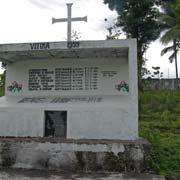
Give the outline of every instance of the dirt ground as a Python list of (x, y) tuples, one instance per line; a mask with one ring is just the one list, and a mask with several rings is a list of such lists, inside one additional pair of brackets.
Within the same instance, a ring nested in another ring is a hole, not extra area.
[(73, 174), (66, 172), (60, 172), (48, 171), (34, 170), (14, 169), (0, 169), (0, 180), (163, 180), (165, 179), (159, 176), (156, 176), (144, 174), (139, 175), (135, 174), (125, 174), (107, 173), (85, 173)]

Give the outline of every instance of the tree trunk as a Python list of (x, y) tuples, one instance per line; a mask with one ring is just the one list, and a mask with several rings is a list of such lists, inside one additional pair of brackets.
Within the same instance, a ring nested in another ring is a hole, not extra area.
[(142, 78), (142, 57), (138, 55), (138, 61), (137, 59), (138, 67), (138, 90), (142, 92), (143, 92)]
[(176, 89), (178, 89), (178, 69), (177, 60), (177, 56), (176, 43), (176, 39), (174, 39), (173, 42), (173, 46), (175, 54), (175, 64), (176, 78)]

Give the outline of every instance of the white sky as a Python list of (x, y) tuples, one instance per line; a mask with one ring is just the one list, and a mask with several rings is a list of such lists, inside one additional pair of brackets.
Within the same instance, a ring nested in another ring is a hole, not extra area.
[[(82, 17), (86, 15), (88, 16), (88, 22), (72, 22), (72, 30), (74, 30), (81, 33), (81, 40), (102, 40), (106, 39), (108, 23), (105, 23), (104, 19), (107, 18), (111, 22), (116, 19), (116, 12), (109, 10), (108, 6), (103, 4), (103, 0), (38, 0), (0, 0), (0, 22), (1, 26), (0, 31), (0, 44), (9, 43), (36, 42), (41, 42), (62, 41), (66, 40), (67, 36), (67, 23), (61, 23), (51, 24), (52, 17), (57, 18), (67, 18), (67, 8), (66, 3), (73, 3), (72, 10), (72, 17)], [(158, 41), (152, 44), (146, 54), (146, 58), (148, 59), (147, 66), (149, 70), (153, 66), (160, 66), (162, 71), (164, 72), (164, 76), (168, 78), (168, 68), (169, 70), (169, 78), (175, 77), (175, 72), (174, 63), (170, 64), (168, 60), (168, 56), (161, 57), (160, 53), (163, 48)], [(0, 72), (2, 72), (1, 68)], [(180, 62), (179, 65), (180, 68)]]

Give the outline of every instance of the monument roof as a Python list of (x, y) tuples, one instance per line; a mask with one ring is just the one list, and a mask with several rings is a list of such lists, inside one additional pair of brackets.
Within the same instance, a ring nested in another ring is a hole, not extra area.
[(82, 41), (76, 42), (78, 41), (70, 42), (45, 42), (29, 43), (7, 44), (1, 44), (0, 47), (0, 61), (1, 61), (7, 64), (19, 61), (34, 60), (54, 59), (55, 58), (86, 58), (91, 57), (89, 58), (104, 57), (116, 57), (127, 56), (128, 54), (128, 50), (129, 46), (133, 45), (137, 41), (134, 39), (127, 39), (125, 40), (112, 40), (90, 41)]

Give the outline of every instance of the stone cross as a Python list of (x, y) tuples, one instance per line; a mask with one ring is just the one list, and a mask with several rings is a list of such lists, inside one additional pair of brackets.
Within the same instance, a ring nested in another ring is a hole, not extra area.
[(71, 41), (71, 22), (74, 21), (83, 21), (87, 22), (87, 16), (81, 17), (72, 18), (71, 13), (71, 8), (73, 4), (74, 3), (68, 3), (67, 6), (68, 11), (67, 14), (67, 18), (63, 18), (59, 19), (52, 18), (52, 24), (59, 22), (67, 22), (67, 40), (68, 42)]

